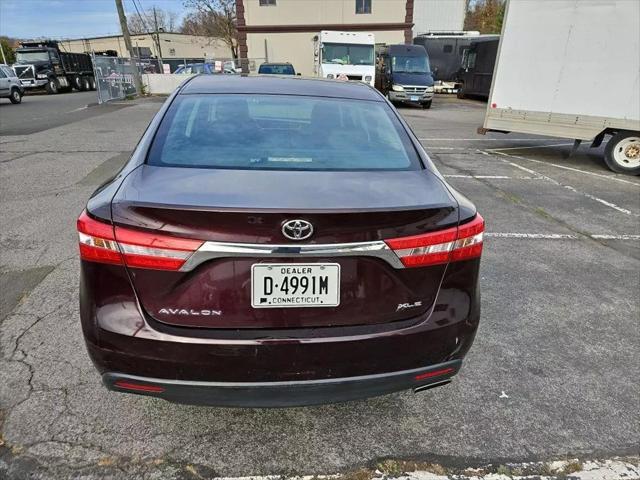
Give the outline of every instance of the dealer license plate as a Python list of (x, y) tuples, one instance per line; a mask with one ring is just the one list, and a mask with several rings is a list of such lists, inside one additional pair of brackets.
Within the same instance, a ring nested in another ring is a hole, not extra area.
[(260, 263), (252, 265), (251, 275), (252, 295), (252, 307), (257, 308), (312, 307), (334, 307), (340, 304), (340, 265), (335, 263), (285, 264), (270, 264)]

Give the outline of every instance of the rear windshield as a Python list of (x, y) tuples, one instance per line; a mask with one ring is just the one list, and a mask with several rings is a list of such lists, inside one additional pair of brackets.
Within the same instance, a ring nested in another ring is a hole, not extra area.
[(164, 118), (154, 139), (147, 160), (149, 165), (207, 168), (308, 170), (411, 170), (423, 168), (406, 131), (385, 102), (283, 95), (184, 95), (176, 97)]
[(291, 65), (272, 65), (264, 64), (259, 67), (258, 73), (263, 74), (270, 74), (291, 75), (295, 75), (295, 71)]

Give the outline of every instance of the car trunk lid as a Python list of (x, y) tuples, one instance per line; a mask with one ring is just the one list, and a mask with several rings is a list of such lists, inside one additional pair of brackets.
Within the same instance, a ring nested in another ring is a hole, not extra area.
[[(355, 243), (385, 248), (384, 239), (412, 236), (454, 227), (458, 224), (458, 204), (438, 177), (427, 171), (348, 172), (236, 170), (157, 167), (143, 165), (130, 174), (113, 200), (112, 213), (116, 228), (161, 234), (165, 236), (205, 242), (200, 250), (177, 271), (129, 266), (130, 275), (142, 306), (155, 320), (176, 326), (215, 328), (273, 328), (324, 327), (383, 323), (420, 316), (429, 310), (435, 299), (447, 262), (420, 268), (404, 268), (390, 249), (382, 255), (366, 250), (336, 254), (336, 248), (352, 248)], [(339, 270), (339, 304), (321, 308), (317, 306), (256, 308), (252, 280), (256, 267), (264, 264), (297, 266), (336, 265), (331, 271)], [(283, 235), (282, 225), (297, 218), (313, 225), (313, 235), (302, 241), (291, 241)], [(266, 247), (269, 253), (238, 252), (238, 245)], [(299, 254), (300, 250), (330, 245), (325, 252), (309, 255)], [(223, 255), (202, 253), (208, 249), (209, 253), (229, 250)]]

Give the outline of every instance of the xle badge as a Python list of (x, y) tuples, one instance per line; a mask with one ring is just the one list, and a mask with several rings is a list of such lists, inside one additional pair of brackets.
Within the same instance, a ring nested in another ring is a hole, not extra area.
[(411, 308), (422, 306), (422, 301), (417, 301), (413, 303), (404, 303), (398, 304), (396, 311), (396, 312), (399, 311)]

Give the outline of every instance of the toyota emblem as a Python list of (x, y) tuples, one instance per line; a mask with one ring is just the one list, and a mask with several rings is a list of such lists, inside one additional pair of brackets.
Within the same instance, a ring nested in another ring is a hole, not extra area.
[(311, 223), (304, 220), (296, 219), (287, 221), (282, 225), (282, 232), (285, 237), (291, 240), (304, 240), (310, 237), (313, 233), (313, 227)]

